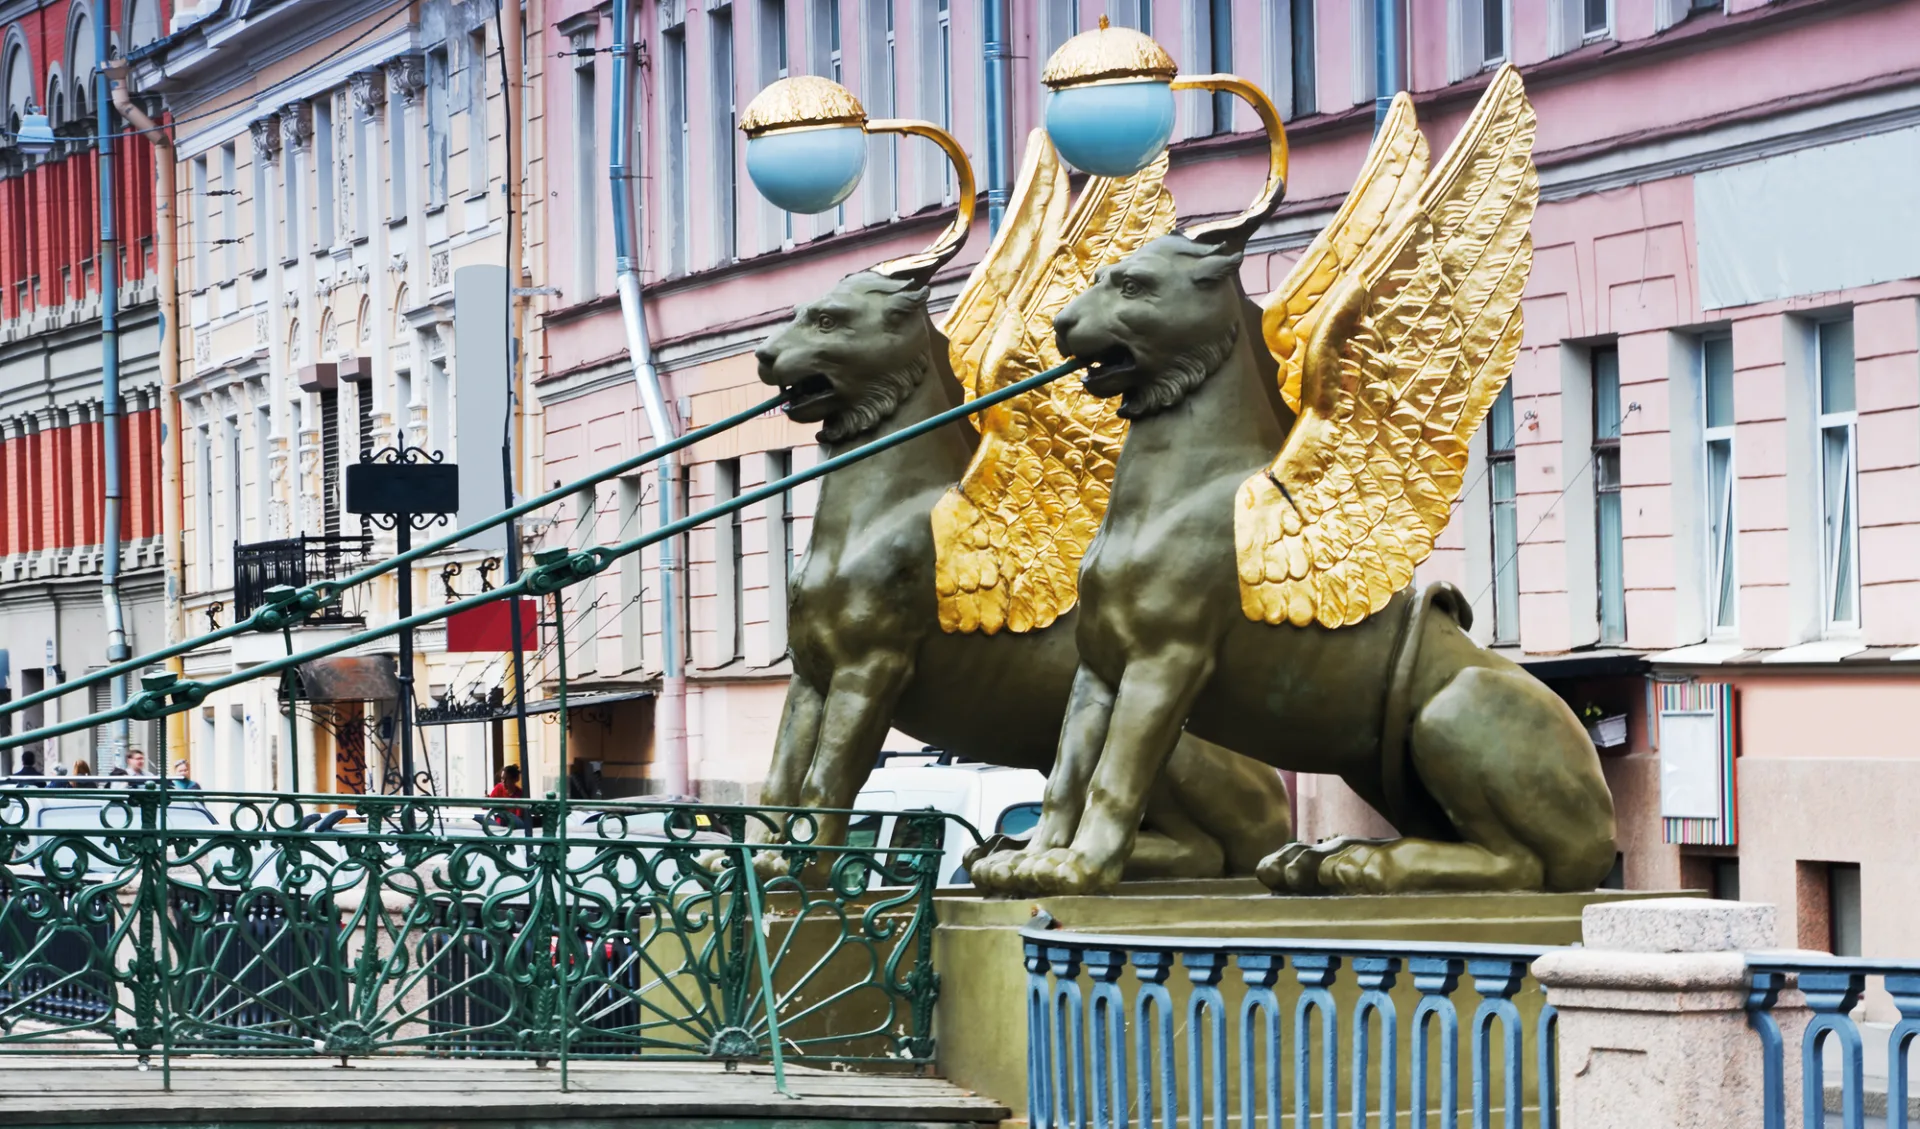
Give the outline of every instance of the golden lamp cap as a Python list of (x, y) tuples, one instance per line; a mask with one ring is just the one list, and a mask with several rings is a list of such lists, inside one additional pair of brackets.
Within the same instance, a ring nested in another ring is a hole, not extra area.
[(855, 95), (840, 84), (819, 76), (799, 75), (778, 80), (762, 89), (748, 104), (741, 116), (739, 128), (750, 137), (783, 130), (848, 125), (865, 126), (867, 114)]
[(1047, 61), (1040, 80), (1047, 86), (1054, 89), (1120, 81), (1171, 81), (1179, 69), (1170, 54), (1152, 38), (1132, 28), (1112, 26), (1103, 15), (1098, 28), (1080, 33), (1067, 40)]

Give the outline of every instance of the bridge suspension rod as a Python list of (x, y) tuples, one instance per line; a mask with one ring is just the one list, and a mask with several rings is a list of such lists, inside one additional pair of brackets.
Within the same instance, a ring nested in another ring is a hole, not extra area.
[[(1047, 384), (1086, 366), (1086, 360), (1070, 359), (1057, 366), (994, 391), (712, 507), (626, 541), (574, 551), (555, 549), (536, 554), (536, 566), (514, 583), (346, 637), (203, 682), (176, 679), (170, 674), (152, 675), (143, 680), (143, 691), (122, 707), (0, 739), (0, 750), (111, 723), (121, 718), (142, 722), (192, 709), (214, 693), (415, 628), (494, 601), (528, 595), (545, 595), (595, 576), (621, 558), (819, 478)], [(498, 522), (559, 498), (571, 490), (619, 472), (615, 469), (524, 503), (489, 520)], [(682, 437), (682, 447), (722, 427), (718, 424)], [(778, 399), (730, 419), (741, 422), (777, 403)], [(379, 574), (371, 568), (341, 583), (355, 582)], [(464, 531), (428, 544), (440, 547), (458, 539)], [(670, 444), (649, 453), (654, 459), (674, 447)], [(384, 572), (401, 560), (395, 557), (379, 569)], [(641, 456), (620, 466), (630, 468), (647, 457)], [(423, 545), (414, 556), (431, 550)]]

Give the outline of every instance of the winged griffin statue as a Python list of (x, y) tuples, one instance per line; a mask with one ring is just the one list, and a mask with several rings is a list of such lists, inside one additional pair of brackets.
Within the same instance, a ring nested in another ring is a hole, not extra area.
[[(1061, 737), (1089, 720), (1066, 711), (1077, 666), (1075, 608), (1079, 563), (1099, 524), (1126, 424), (1108, 403), (1064, 381), (837, 471), (822, 483), (808, 549), (788, 587), (792, 675), (763, 802), (847, 809), (864, 784), (890, 728), (981, 761), (1048, 770)], [(741, 127), (757, 140), (780, 129), (857, 122), (863, 131), (920, 133), (946, 146), (960, 179), (960, 215), (928, 251), (851, 275), (823, 297), (805, 304), (758, 351), (760, 379), (795, 392), (786, 409), (792, 420), (821, 423), (819, 438), (829, 456), (918, 423), (973, 397), (1058, 363), (1051, 320), (1095, 273), (1172, 229), (1174, 206), (1162, 183), (1164, 160), (1123, 181), (1095, 179), (1074, 199), (1066, 170), (1041, 130), (1034, 133), (1005, 223), (938, 328), (928, 314), (929, 279), (962, 243), (973, 204), (971, 173), (956, 142), (926, 123), (868, 121), (852, 94), (822, 78), (795, 77), (766, 88), (744, 113)], [(1119, 868), (1132, 875), (1175, 877), (1247, 873), (1291, 837), (1286, 792), (1274, 770), (1194, 738), (1177, 738), (1166, 752), (1165, 787), (1143, 804), (1145, 832), (1129, 841)], [(845, 818), (823, 817), (813, 835), (824, 844), (844, 842)], [(796, 210), (823, 210), (839, 201), (829, 193)], [(814, 136), (806, 144), (830, 148), (833, 139)]]
[[(1077, 672), (1040, 824), (1027, 848), (977, 860), (972, 879), (985, 889), (1013, 893), (1099, 892), (1119, 880), (1143, 810), (1151, 810), (1170, 751), (1195, 735), (1285, 769), (1338, 775), (1396, 826), (1401, 838), (1287, 845), (1259, 867), (1268, 886), (1294, 892), (1592, 889), (1614, 862), (1613, 806), (1592, 744), (1566, 704), (1513, 663), (1469, 640), (1470, 606), (1450, 585), (1410, 586), (1460, 495), (1469, 442), (1517, 361), (1537, 178), (1530, 155), (1536, 122), (1516, 70), (1501, 69), (1445, 156), (1432, 168), (1407, 95), (1397, 98), (1351, 194), (1264, 306), (1259, 336), (1247, 331), (1240, 267), (1245, 237), (1273, 202), (1242, 222), (1158, 237), (1097, 275), (1053, 320), (1062, 353), (1091, 361), (1082, 386), (1129, 422), (1099, 533), (1084, 556), (1078, 587)], [(1268, 356), (1279, 361), (1279, 391), (1298, 420), (1274, 409)]]

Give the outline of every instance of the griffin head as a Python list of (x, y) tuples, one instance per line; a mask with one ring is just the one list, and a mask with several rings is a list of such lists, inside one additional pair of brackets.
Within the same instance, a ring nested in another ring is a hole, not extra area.
[(926, 309), (928, 289), (866, 271), (846, 277), (825, 298), (797, 307), (792, 322), (771, 337), (756, 353), (761, 381), (792, 392), (785, 411), (795, 422), (822, 422), (819, 439), (834, 443), (861, 435), (887, 419), (932, 369), (933, 331)]
[(1118, 415), (1133, 420), (1177, 403), (1227, 359), (1242, 329), (1245, 298), (1237, 277), (1242, 255), (1238, 248), (1200, 244), (1177, 234), (1156, 239), (1129, 257), (1096, 273), (1094, 285), (1068, 304), (1053, 321), (1061, 354), (1093, 361), (1083, 383), (1089, 394), (1104, 398), (1122, 396)]

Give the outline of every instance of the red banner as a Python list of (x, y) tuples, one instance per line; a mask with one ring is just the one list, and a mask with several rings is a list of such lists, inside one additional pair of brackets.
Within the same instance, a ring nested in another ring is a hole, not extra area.
[[(452, 652), (506, 652), (512, 649), (509, 601), (501, 600), (455, 613), (447, 619), (447, 651)], [(538, 645), (538, 624), (537, 601), (530, 598), (521, 598), (510, 602), (518, 606), (522, 626), (521, 647), (523, 651), (536, 649)]]

